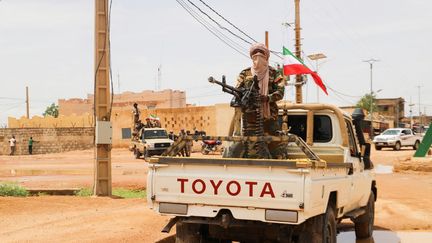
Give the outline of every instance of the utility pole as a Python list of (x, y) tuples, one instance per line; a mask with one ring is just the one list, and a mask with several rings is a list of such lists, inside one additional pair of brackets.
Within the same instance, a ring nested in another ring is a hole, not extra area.
[(95, 91), (94, 104), (96, 125), (95, 134), (95, 151), (96, 155), (94, 167), (94, 186), (93, 194), (99, 196), (111, 196), (112, 192), (111, 155), (111, 147), (112, 127), (110, 121), (111, 111), (110, 82), (110, 67), (109, 24), (109, 17), (108, 8), (109, 10), (108, 0), (95, 0), (95, 75)]
[(373, 81), (373, 65), (374, 63), (380, 61), (372, 58), (371, 59), (362, 61), (365, 62), (369, 63), (370, 67), (370, 139), (374, 138), (373, 137), (373, 85), (372, 87)]
[[(295, 42), (296, 54), (297, 58), (301, 59), (301, 39), (300, 30), (301, 32), (300, 23), (300, 0), (295, 0)], [(303, 84), (302, 75), (296, 75), (296, 81), (295, 85), (296, 89), (296, 103), (302, 103), (302, 86)]]
[(269, 49), (269, 36), (268, 31), (265, 31), (265, 44), (268, 49)]
[(28, 88), (26, 85), (26, 116), (28, 120), (30, 118), (29, 113), (29, 97)]
[(410, 95), (410, 105), (409, 103), (410, 111), (409, 109), (410, 115), (410, 128), (413, 129), (413, 119), (412, 110), (412, 106), (414, 106), (414, 104), (412, 102), (412, 98)]
[(418, 111), (419, 116), (418, 114), (419, 120), (419, 132), (422, 132), (422, 123), (421, 108), (421, 102), (420, 95), (421, 87), (423, 86), (419, 85), (417, 86), (418, 90), (418, 105), (419, 113)]

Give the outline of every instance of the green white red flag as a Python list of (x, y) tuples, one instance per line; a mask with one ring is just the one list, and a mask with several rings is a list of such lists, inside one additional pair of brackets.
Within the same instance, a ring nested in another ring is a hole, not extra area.
[(310, 74), (314, 80), (315, 83), (328, 95), (326, 87), (321, 79), (316, 72), (315, 72), (311, 70), (299, 59), (290, 52), (287, 48), (283, 47), (284, 62), (284, 66), (283, 71), (285, 76), (291, 75), (306, 74)]

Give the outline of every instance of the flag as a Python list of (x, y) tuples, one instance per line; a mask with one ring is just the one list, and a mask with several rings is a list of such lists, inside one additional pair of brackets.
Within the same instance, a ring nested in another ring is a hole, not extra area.
[(315, 83), (328, 95), (326, 87), (317, 73), (311, 70), (299, 59), (290, 52), (287, 48), (283, 47), (284, 63), (283, 71), (286, 76), (290, 75), (305, 74), (310, 74), (314, 80)]

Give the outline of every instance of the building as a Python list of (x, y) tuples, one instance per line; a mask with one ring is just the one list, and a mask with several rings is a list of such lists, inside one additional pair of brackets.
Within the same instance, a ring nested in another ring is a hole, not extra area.
[[(186, 107), (186, 93), (183, 91), (167, 89), (162, 91), (154, 91), (146, 90), (138, 93), (132, 92), (124, 92), (120, 94), (115, 94), (113, 101), (113, 111), (117, 109), (122, 109), (122, 107), (127, 107), (131, 110), (134, 103), (138, 103), (141, 109), (149, 109), (178, 108), (182, 108)], [(71, 99), (58, 99), (59, 111), (59, 115), (69, 116), (74, 114), (76, 115), (93, 114), (94, 94), (89, 94), (86, 99), (73, 98)]]
[(405, 105), (405, 101), (403, 98), (399, 97), (400, 98), (391, 98), (379, 99), (375, 99), (376, 104), (378, 108), (378, 113), (387, 119), (392, 120), (393, 120), (394, 124), (394, 127), (399, 127), (399, 124), (401, 121), (405, 116), (405, 111), (404, 107)]

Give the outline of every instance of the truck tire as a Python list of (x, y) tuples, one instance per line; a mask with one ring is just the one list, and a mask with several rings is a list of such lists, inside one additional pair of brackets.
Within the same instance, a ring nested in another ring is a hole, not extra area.
[(300, 236), (300, 242), (304, 243), (308, 242), (317, 243), (336, 243), (337, 229), (336, 219), (335, 212), (330, 204), (327, 208), (326, 213), (321, 215), (317, 216), (316, 220), (312, 230), (312, 234), (306, 233), (305, 231), (306, 235)]
[(401, 148), (401, 144), (398, 140), (398, 143), (397, 141), (393, 149), (396, 151), (399, 151)]
[(380, 146), (375, 146), (376, 151), (377, 150), (381, 150), (383, 148)]
[(202, 237), (200, 231), (200, 224), (196, 224), (184, 223), (178, 222), (176, 225), (176, 238), (175, 242), (178, 243), (199, 243), (202, 241)]
[(373, 232), (374, 218), (375, 200), (375, 196), (373, 192), (371, 191), (368, 203), (365, 208), (366, 212), (365, 213), (354, 220), (355, 228), (355, 234), (357, 239), (365, 239), (371, 237)]
[(417, 139), (414, 145), (413, 144), (413, 149), (416, 150), (418, 150), (420, 143), (419, 139), (418, 141)]

